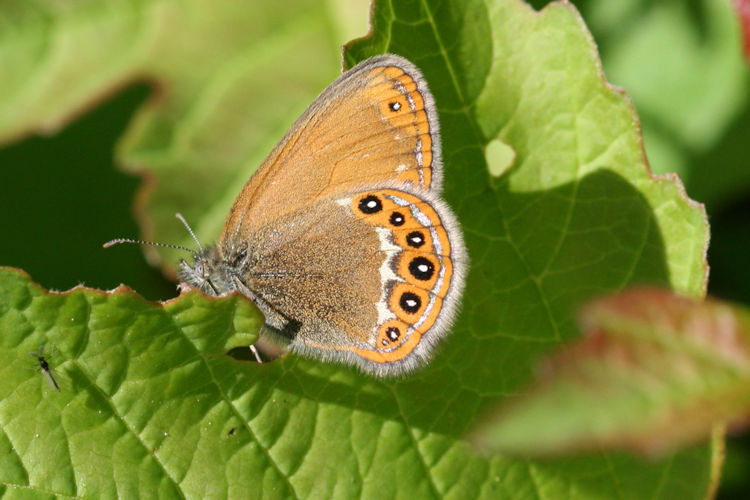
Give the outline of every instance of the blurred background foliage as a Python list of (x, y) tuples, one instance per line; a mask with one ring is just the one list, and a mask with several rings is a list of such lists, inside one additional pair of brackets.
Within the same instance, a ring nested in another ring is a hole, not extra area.
[[(575, 0), (598, 46), (608, 81), (627, 90), (640, 116), (647, 156), (655, 173), (678, 172), (690, 197), (706, 205), (712, 232), (708, 258), (711, 269), (708, 293), (750, 305), (750, 167), (748, 159), (750, 132), (750, 65), (743, 59), (740, 24), (729, 0)], [(137, 237), (140, 231), (132, 215), (133, 198), (141, 180), (118, 171), (113, 158), (116, 144), (134, 113), (147, 100), (152, 87), (143, 83), (120, 90), (51, 137), (26, 137), (0, 149), (0, 203), (5, 241), (0, 247), (0, 264), (24, 268), (36, 282), (50, 289), (63, 290), (81, 284), (106, 290), (125, 282), (149, 300), (167, 299), (176, 295), (175, 285), (146, 263), (141, 249), (134, 246), (118, 252), (103, 251), (101, 243), (115, 237)], [(730, 437), (719, 498), (745, 498), (750, 490), (750, 436)], [(367, 32), (368, 0), (331, 1), (340, 24), (350, 28), (339, 33), (341, 43)], [(534, 8), (542, 8), (548, 1), (533, 0)]]

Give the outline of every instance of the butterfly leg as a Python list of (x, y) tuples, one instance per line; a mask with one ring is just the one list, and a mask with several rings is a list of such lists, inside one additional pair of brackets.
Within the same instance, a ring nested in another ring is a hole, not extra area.
[(262, 364), (263, 362), (257, 349), (254, 344), (249, 346), (248, 347), (251, 352), (255, 358), (257, 362), (257, 363)]

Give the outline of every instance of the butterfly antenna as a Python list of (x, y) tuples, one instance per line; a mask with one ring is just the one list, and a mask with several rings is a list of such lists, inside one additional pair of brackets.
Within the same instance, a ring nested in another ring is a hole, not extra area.
[(118, 244), (129, 243), (159, 247), (166, 248), (181, 250), (186, 251), (194, 255), (196, 254), (193, 250), (183, 246), (160, 243), (142, 240), (139, 240), (127, 238), (117, 238), (107, 242), (103, 244), (103, 248), (108, 248)]
[[(119, 244), (128, 243), (174, 249), (188, 252), (197, 258), (199, 254), (193, 250), (184, 246), (160, 243), (143, 240), (132, 239), (128, 238), (116, 238), (103, 244), (103, 248), (107, 248)], [(178, 212), (176, 216), (184, 225), (193, 239), (197, 244), (202, 254), (204, 251), (203, 247), (200, 243), (192, 229), (183, 216)]]
[(202, 255), (204, 249), (194, 232), (184, 217), (178, 211), (175, 215), (183, 224), (193, 239), (196, 243)]

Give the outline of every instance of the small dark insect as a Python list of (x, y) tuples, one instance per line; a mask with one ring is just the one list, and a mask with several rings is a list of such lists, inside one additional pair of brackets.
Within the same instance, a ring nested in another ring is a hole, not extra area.
[(53, 375), (50, 367), (47, 361), (44, 356), (43, 351), (44, 346), (40, 346), (38, 351), (29, 353), (31, 356), (36, 358), (39, 363), (40, 368), (42, 372), (57, 392), (61, 391), (59, 386), (56, 381)]
[(238, 428), (236, 427), (234, 427), (229, 430), (228, 435), (231, 436), (235, 435), (238, 430)]

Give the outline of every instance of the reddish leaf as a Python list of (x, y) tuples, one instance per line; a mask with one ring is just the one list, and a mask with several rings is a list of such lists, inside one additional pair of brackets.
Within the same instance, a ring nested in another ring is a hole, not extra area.
[(632, 449), (652, 454), (663, 453), (679, 445), (707, 438), (715, 424), (726, 423), (735, 428), (744, 427), (750, 408), (750, 314), (743, 308), (713, 300), (701, 301), (679, 296), (668, 290), (640, 288), (594, 301), (584, 308), (579, 318), (587, 337), (547, 359), (533, 388), (481, 427), (475, 438), (480, 444), (497, 449), (528, 454), (551, 454), (574, 450), (608, 447)]
[(750, 0), (734, 0), (733, 4), (736, 10), (739, 19), (741, 23), (744, 37), (744, 48), (745, 56), (750, 62)]

